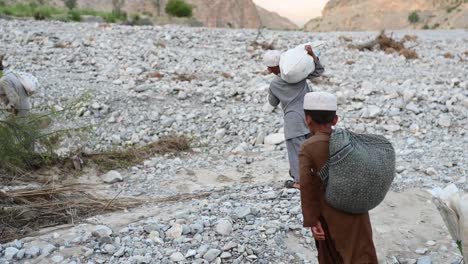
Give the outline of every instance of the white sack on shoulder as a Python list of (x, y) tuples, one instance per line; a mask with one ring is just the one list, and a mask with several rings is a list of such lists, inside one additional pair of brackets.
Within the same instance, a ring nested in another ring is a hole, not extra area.
[(315, 63), (313, 59), (307, 52), (304, 48), (298, 47), (297, 48), (291, 49), (282, 54), (280, 60), (281, 78), (285, 81), (289, 83), (297, 83), (306, 79), (311, 73), (315, 71)]

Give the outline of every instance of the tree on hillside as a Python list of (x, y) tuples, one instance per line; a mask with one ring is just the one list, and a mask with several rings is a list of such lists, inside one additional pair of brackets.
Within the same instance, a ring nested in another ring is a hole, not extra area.
[(172, 16), (179, 17), (191, 17), (192, 13), (193, 7), (190, 5), (184, 0), (169, 0), (165, 8), (166, 13)]
[(161, 0), (154, 0), (154, 4), (157, 10), (157, 16), (161, 16)]
[(77, 5), (77, 0), (63, 0), (65, 6), (70, 10), (75, 9)]

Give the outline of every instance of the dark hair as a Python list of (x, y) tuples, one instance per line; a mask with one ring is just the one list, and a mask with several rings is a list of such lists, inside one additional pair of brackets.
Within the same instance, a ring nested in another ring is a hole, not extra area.
[(308, 116), (313, 120), (319, 124), (323, 124), (321, 125), (332, 123), (336, 115), (336, 111), (313, 110), (312, 110), (304, 110), (306, 116)]

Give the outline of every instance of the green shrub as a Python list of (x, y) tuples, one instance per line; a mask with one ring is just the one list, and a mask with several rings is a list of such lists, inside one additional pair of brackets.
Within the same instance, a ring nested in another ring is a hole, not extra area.
[(413, 24), (418, 23), (420, 19), (420, 18), (417, 12), (415, 11), (413, 11), (408, 17), (409, 22)]
[(32, 114), (27, 117), (18, 118), (12, 115), (2, 115), (6, 118), (0, 120), (0, 176), (5, 174), (12, 175), (19, 175), (25, 172), (42, 166), (51, 162), (56, 156), (53, 151), (60, 138), (58, 133), (47, 132), (47, 127), (50, 123), (50, 118), (47, 116), (41, 116)]
[(80, 22), (81, 20), (81, 16), (79, 12), (75, 10), (70, 10), (68, 13), (68, 17), (71, 21)]
[(64, 5), (70, 10), (75, 9), (77, 5), (77, 0), (62, 0), (64, 1)]
[(432, 29), (437, 29), (437, 28), (441, 26), (439, 25), (441, 24), (437, 23), (433, 25)]
[(423, 27), (424, 30), (426, 30), (430, 29), (429, 25), (427, 24), (426, 23)]
[(192, 15), (193, 7), (187, 3), (186, 2), (185, 0), (169, 0), (165, 8), (166, 13), (172, 16), (179, 17), (191, 17)]

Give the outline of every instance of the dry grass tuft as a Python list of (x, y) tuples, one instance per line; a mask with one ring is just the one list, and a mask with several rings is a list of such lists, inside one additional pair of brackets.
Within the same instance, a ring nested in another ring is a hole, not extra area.
[(351, 65), (355, 64), (355, 61), (351, 60), (349, 60), (344, 63), (347, 65)]
[(355, 45), (351, 44), (347, 47), (352, 49), (356, 49), (360, 51), (372, 51), (378, 49), (383, 51), (388, 54), (393, 53), (397, 53), (404, 56), (407, 59), (414, 59), (418, 58), (418, 54), (413, 50), (405, 47), (405, 42), (410, 40), (411, 41), (417, 40), (417, 36), (406, 36), (402, 40), (398, 41), (392, 38), (392, 36), (387, 36), (383, 30), (374, 40), (359, 45)]
[(452, 54), (453, 53), (448, 52), (447, 51), (444, 55), (444, 58), (448, 59), (452, 59), (456, 57)]
[(110, 170), (126, 168), (139, 164), (148, 159), (156, 155), (160, 155), (170, 153), (177, 153), (191, 150), (190, 141), (186, 136), (168, 136), (170, 137), (163, 138), (156, 142), (140, 147), (132, 147), (119, 151), (112, 151), (103, 153), (89, 154), (82, 154), (81, 157), (85, 164), (94, 164), (100, 172), (106, 172)]
[(175, 73), (175, 75), (172, 79), (175, 81), (180, 81), (191, 82), (191, 81), (196, 79), (196, 76), (194, 74), (180, 73)]
[(34, 189), (25, 189), (9, 191), (0, 191), (0, 243), (2, 243), (27, 236), (33, 232), (43, 228), (64, 224), (74, 223), (80, 220), (91, 216), (139, 206), (144, 202), (134, 199), (104, 199), (93, 195), (83, 190), (90, 190), (90, 186), (80, 185), (69, 185), (67, 186), (50, 186)]

